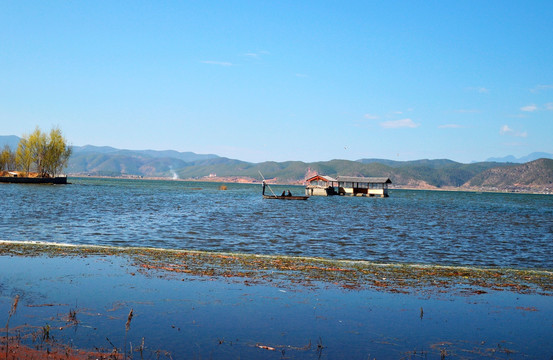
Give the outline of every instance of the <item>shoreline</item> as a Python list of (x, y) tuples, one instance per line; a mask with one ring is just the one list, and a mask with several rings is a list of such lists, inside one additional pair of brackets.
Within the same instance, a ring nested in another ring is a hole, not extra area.
[(180, 249), (169, 249), (146, 247), (121, 247), (97, 245), (85, 245), (31, 241), (14, 241), (0, 240), (0, 255), (31, 257), (39, 256), (62, 257), (97, 256), (111, 256), (127, 258), (137, 269), (160, 270), (168, 274), (186, 273), (198, 276), (229, 277), (247, 278), (259, 281), (293, 280), (302, 279), (308, 285), (312, 282), (329, 283), (326, 285), (352, 289), (375, 289), (395, 292), (440, 291), (444, 290), (441, 286), (445, 284), (448, 291), (472, 288), (481, 293), (487, 290), (499, 290), (508, 289), (515, 292), (540, 294), (553, 297), (553, 269), (528, 269), (438, 265), (432, 264), (380, 263), (363, 260), (331, 259), (319, 257), (308, 257), (225, 252), (216, 252)]

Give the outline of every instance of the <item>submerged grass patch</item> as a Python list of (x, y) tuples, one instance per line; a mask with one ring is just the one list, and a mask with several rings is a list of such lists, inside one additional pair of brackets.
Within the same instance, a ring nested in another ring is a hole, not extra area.
[(228, 253), (129, 247), (86, 246), (35, 242), (19, 242), (1, 241), (0, 246), (0, 255), (9, 256), (49, 256), (54, 257), (119, 256), (129, 259), (129, 273), (137, 272), (170, 278), (191, 276), (200, 277), (226, 278), (232, 281), (242, 281), (246, 284), (282, 284), (289, 283), (315, 287), (337, 287), (349, 290), (371, 289), (395, 293), (452, 293), (466, 295), (477, 295), (493, 291), (508, 291), (526, 294), (553, 295), (553, 273), (549, 271), (499, 268), (484, 268), (405, 264), (382, 264), (363, 261), (336, 260), (321, 258), (315, 258)]

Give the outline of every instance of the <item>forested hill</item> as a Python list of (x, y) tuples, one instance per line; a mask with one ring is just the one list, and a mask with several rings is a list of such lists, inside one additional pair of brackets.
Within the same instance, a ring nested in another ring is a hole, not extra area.
[(511, 190), (544, 191), (541, 189), (548, 189), (551, 193), (553, 190), (553, 160), (543, 158), (523, 164), (489, 169), (478, 174), (469, 180), (466, 186), (486, 189)]
[[(299, 161), (251, 163), (210, 154), (203, 155), (190, 152), (162, 151), (145, 150), (141, 151), (123, 150), (107, 147), (84, 146), (73, 148), (73, 154), (68, 162), (67, 173), (74, 176), (129, 176), (192, 179), (208, 179), (226, 181), (260, 181), (259, 170), (268, 179), (281, 183), (303, 183), (304, 179), (316, 174), (335, 175), (390, 177), (394, 187), (426, 189), (474, 189), (479, 190), (553, 192), (553, 159), (541, 159), (521, 164), (494, 162), (483, 162), (464, 164), (445, 159), (406, 161), (395, 161), (383, 159), (362, 159), (355, 161), (341, 160), (307, 163)], [(6, 140), (15, 141), (16, 137), (0, 137)]]
[(187, 179), (205, 179), (233, 181), (260, 181), (259, 171), (268, 179), (281, 183), (302, 183), (304, 179), (315, 174), (362, 176), (383, 176), (391, 178), (395, 187), (426, 189), (450, 189), (455, 188), (464, 189), (551, 192), (553, 188), (552, 159), (542, 159), (520, 165), (506, 163), (484, 162), (465, 164), (443, 159), (439, 160), (395, 161), (375, 159), (367, 159), (355, 161), (341, 160), (307, 163), (299, 161), (253, 163), (221, 157), (209, 157), (188, 161), (174, 157), (127, 151), (111, 153), (76, 153), (69, 163), (68, 172), (73, 174), (88, 175), (124, 176), (131, 175), (150, 177), (159, 177)]

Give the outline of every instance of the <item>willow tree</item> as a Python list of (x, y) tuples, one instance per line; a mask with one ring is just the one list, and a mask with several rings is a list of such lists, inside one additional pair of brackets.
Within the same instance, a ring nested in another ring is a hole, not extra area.
[(27, 174), (29, 173), (32, 167), (42, 177), (58, 175), (65, 167), (72, 152), (72, 148), (67, 145), (67, 141), (63, 136), (61, 130), (57, 127), (53, 128), (49, 134), (44, 133), (37, 127), (34, 132), (29, 135), (24, 135), (20, 140), (16, 154), (16, 161), (20, 170)]
[(41, 131), (38, 125), (35, 130), (30, 134), (28, 142), (29, 149), (37, 172), (42, 177), (46, 176), (45, 165), (47, 154), (46, 155), (47, 150), (48, 140), (47, 135)]
[(30, 168), (33, 162), (33, 160), (29, 144), (29, 135), (23, 135), (18, 145), (16, 152), (16, 159), (17, 169), (22, 171), (26, 176), (30, 172)]
[(67, 145), (67, 141), (63, 136), (61, 131), (58, 127), (54, 127), (50, 132), (43, 161), (43, 166), (47, 173), (55, 177), (57, 175), (65, 168), (72, 153), (72, 148)]
[(0, 170), (5, 170), (9, 171), (12, 170), (16, 170), (16, 165), (15, 154), (12, 150), (9, 145), (5, 145), (4, 148), (0, 154)]

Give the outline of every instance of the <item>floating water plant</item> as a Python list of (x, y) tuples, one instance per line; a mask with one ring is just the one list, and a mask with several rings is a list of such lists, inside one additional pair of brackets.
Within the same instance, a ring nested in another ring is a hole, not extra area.
[(317, 258), (208, 252), (185, 250), (175, 250), (148, 248), (126, 248), (99, 246), (83, 246), (22, 242), (1, 242), (0, 255), (39, 256), (75, 256), (114, 255), (128, 258), (138, 271), (146, 274), (156, 272), (157, 276), (183, 276), (219, 277), (248, 284), (283, 282), (289, 281), (309, 287), (318, 286), (335, 286), (347, 290), (374, 289), (391, 293), (436, 292), (447, 291), (469, 296), (486, 294), (489, 290), (500, 291), (508, 291), (525, 294), (553, 295), (553, 273), (545, 270), (534, 270), (403, 264), (382, 264), (364, 261), (336, 260)]

